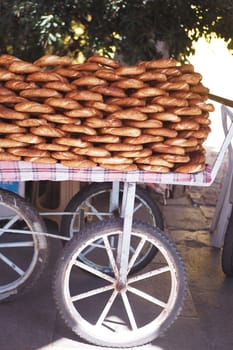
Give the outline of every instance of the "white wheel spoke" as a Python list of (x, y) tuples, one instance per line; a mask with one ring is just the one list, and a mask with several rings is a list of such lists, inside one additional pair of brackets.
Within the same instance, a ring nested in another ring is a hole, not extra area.
[(35, 244), (31, 241), (26, 241), (24, 242), (12, 242), (4, 243), (0, 243), (0, 248), (6, 248), (21, 247), (33, 247), (34, 245)]
[(134, 264), (142, 249), (146, 240), (145, 239), (141, 239), (140, 242), (137, 247), (132, 256), (128, 265), (128, 272), (130, 271)]
[(94, 243), (93, 243), (84, 250), (82, 254), (80, 254), (80, 258), (81, 257), (85, 256), (91, 252), (95, 249), (97, 248), (102, 249), (104, 248), (104, 245), (100, 243), (103, 242), (102, 238), (98, 240)]
[(97, 216), (99, 220), (103, 220), (102, 216), (100, 214), (96, 208), (89, 202), (86, 201), (85, 204), (91, 211), (92, 212), (87, 214), (90, 215), (92, 215), (95, 214), (96, 218)]
[(103, 293), (114, 288), (114, 285), (113, 284), (103, 287), (91, 290), (92, 291), (85, 292), (72, 297), (71, 298), (72, 302), (73, 302), (87, 298), (95, 295)]
[(139, 202), (137, 206), (134, 207), (133, 213), (134, 213), (143, 206), (142, 202)]
[(127, 287), (128, 291), (132, 292), (132, 293), (137, 295), (146, 300), (163, 308), (165, 308), (167, 307), (167, 303), (164, 302), (140, 290), (130, 286)]
[(134, 331), (138, 328), (135, 320), (134, 315), (132, 311), (132, 309), (129, 302), (126, 292), (122, 292), (121, 295), (126, 311), (129, 319), (130, 323), (131, 326)]
[(21, 276), (23, 276), (25, 272), (9, 259), (1, 253), (0, 254), (0, 260), (1, 260), (7, 264), (9, 266), (16, 272)]
[(105, 306), (101, 314), (96, 323), (97, 326), (102, 324), (108, 313), (118, 293), (115, 289), (112, 294), (108, 300), (108, 301)]
[(152, 271), (147, 272), (143, 274), (133, 276), (128, 279), (128, 283), (132, 283), (137, 281), (145, 279), (150, 278), (157, 275), (168, 272), (170, 271), (170, 267), (168, 265), (154, 270)]
[(82, 262), (77, 260), (77, 261), (74, 262), (74, 265), (80, 268), (93, 274), (94, 275), (104, 279), (105, 280), (110, 281), (108, 282), (114, 283), (115, 279), (112, 277), (92, 267), (83, 263)]
[(4, 234), (5, 233), (3, 229), (7, 229), (13, 225), (13, 224), (19, 220), (19, 216), (17, 215), (13, 216), (1, 229), (0, 236)]
[(109, 259), (110, 262), (114, 273), (117, 278), (119, 275), (119, 273), (115, 259), (113, 255), (112, 248), (110, 245), (108, 238), (105, 235), (103, 238), (106, 249)]

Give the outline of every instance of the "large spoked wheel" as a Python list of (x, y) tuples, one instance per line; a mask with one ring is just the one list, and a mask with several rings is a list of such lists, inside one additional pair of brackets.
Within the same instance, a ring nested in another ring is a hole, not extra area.
[[(81, 230), (86, 224), (86, 223), (102, 221), (105, 219), (113, 216), (110, 207), (110, 198), (112, 187), (112, 183), (94, 183), (83, 188), (80, 192), (76, 193), (67, 206), (64, 212), (66, 214), (62, 217), (61, 228), (61, 234), (64, 234), (71, 238)], [(150, 196), (147, 191), (137, 186), (136, 191), (133, 218), (151, 225), (163, 229), (163, 218), (159, 207)], [(143, 254), (140, 255), (136, 261), (131, 271), (133, 273), (139, 270), (148, 264), (154, 257), (158, 250), (149, 243), (144, 249)], [(93, 263), (89, 261), (88, 254), (95, 248), (91, 246), (88, 250), (84, 251), (80, 258), (84, 263), (92, 265)], [(106, 273), (112, 273), (111, 266), (102, 266), (100, 265), (96, 267)], [(121, 204), (123, 189), (123, 185), (120, 188), (120, 206)], [(113, 238), (110, 245), (114, 248), (115, 246), (114, 239)], [(99, 245), (104, 244), (100, 238)], [(134, 250), (135, 249), (132, 245), (130, 249)], [(74, 213), (67, 216), (66, 213)]]
[(222, 258), (221, 256), (222, 268), (223, 272), (229, 277), (233, 277), (233, 209), (230, 217), (225, 235), (223, 248), (222, 251)]
[[(119, 282), (119, 275), (117, 262), (117, 249), (111, 249), (111, 241), (113, 237), (117, 242), (122, 232), (122, 222), (119, 218), (114, 220), (86, 226), (80, 235), (77, 235), (67, 243), (58, 262), (56, 275), (54, 283), (54, 290), (56, 303), (61, 314), (67, 325), (77, 334), (88, 341), (101, 346), (122, 347), (129, 347), (141, 345), (149, 342), (157, 337), (167, 329), (176, 319), (180, 313), (183, 305), (186, 287), (186, 278), (183, 262), (175, 246), (163, 232), (159, 229), (143, 223), (135, 222), (131, 232), (131, 238), (138, 242), (136, 251), (130, 253), (127, 268), (127, 281), (123, 284)], [(137, 256), (148, 242), (157, 249), (157, 253), (153, 261), (141, 271), (133, 275), (129, 275), (131, 269)], [(92, 259), (93, 267), (86, 265), (79, 260), (84, 251), (94, 245), (96, 246)], [(103, 260), (109, 261), (114, 272), (113, 277), (94, 268), (99, 264), (103, 265)], [(98, 245), (101, 238), (104, 245)]]
[(31, 289), (38, 280), (44, 269), (48, 258), (48, 243), (45, 236), (33, 234), (33, 232), (46, 232), (44, 224), (41, 218), (31, 205), (26, 202), (23, 198), (7, 190), (0, 189), (0, 277), (0, 301), (7, 301), (23, 294)]

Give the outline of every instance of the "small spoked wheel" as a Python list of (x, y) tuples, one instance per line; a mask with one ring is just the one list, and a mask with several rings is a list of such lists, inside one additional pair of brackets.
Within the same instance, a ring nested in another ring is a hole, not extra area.
[[(110, 248), (112, 239), (118, 241), (122, 234), (122, 220), (115, 219), (92, 225), (87, 225), (82, 232), (67, 243), (58, 262), (56, 276), (54, 282), (54, 291), (56, 303), (62, 317), (66, 323), (75, 333), (91, 343), (102, 346), (121, 347), (129, 347), (141, 345), (147, 343), (161, 335), (176, 319), (180, 313), (183, 305), (186, 288), (186, 276), (183, 262), (175, 246), (165, 234), (158, 228), (139, 222), (135, 222), (131, 231), (131, 238), (137, 242), (137, 248), (130, 252), (127, 267), (127, 278), (123, 284), (119, 275), (117, 249)], [(138, 256), (148, 242), (157, 248), (157, 253), (152, 261), (139, 272), (130, 276), (130, 270)], [(84, 264), (79, 258), (88, 248), (96, 246), (88, 260), (93, 261), (93, 266)], [(102, 265), (104, 261), (110, 261), (114, 275), (107, 274), (97, 269), (98, 264)], [(104, 244), (98, 245), (101, 238)]]
[[(86, 223), (96, 222), (100, 222), (115, 215), (111, 211), (110, 199), (111, 197), (112, 183), (107, 182), (105, 183), (95, 183), (85, 186), (82, 190), (75, 194), (68, 204), (64, 212), (72, 214), (62, 216), (61, 227), (61, 234), (65, 235), (72, 238), (76, 234), (85, 227)], [(135, 196), (135, 200), (133, 218), (149, 224), (153, 226), (157, 226), (161, 229), (163, 229), (163, 218), (159, 207), (146, 190), (137, 186)], [(137, 260), (131, 270), (131, 273), (139, 270), (148, 264), (154, 257), (158, 250), (150, 244), (147, 244), (147, 247), (144, 247), (144, 251)], [(96, 267), (106, 273), (112, 274), (111, 266), (100, 265)], [(87, 264), (93, 265), (93, 262), (89, 261), (88, 255), (84, 251), (80, 258), (80, 259)], [(120, 186), (120, 194), (119, 205), (121, 205), (123, 190), (123, 186)], [(112, 240), (112, 246), (114, 246), (114, 237)], [(98, 244), (101, 244), (101, 238)], [(89, 249), (95, 249), (93, 247)]]
[(31, 289), (38, 280), (44, 270), (48, 259), (48, 242), (45, 236), (33, 234), (33, 232), (46, 232), (44, 224), (41, 218), (35, 209), (21, 197), (16, 194), (6, 190), (0, 189), (0, 277), (0, 301), (10, 300), (20, 296)]

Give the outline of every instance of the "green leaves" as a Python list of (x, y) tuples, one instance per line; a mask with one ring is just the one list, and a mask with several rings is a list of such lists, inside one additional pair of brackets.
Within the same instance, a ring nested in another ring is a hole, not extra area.
[[(31, 1), (13, 0), (1, 0), (0, 5), (1, 20), (0, 25), (0, 53), (8, 52), (24, 59), (33, 60), (46, 52), (53, 52), (59, 54), (69, 54), (75, 57), (81, 52), (85, 56), (98, 52), (106, 54), (111, 54), (116, 51), (117, 55), (126, 63), (131, 64), (140, 60), (147, 60), (160, 57), (165, 54), (175, 57), (184, 57), (192, 51), (192, 41), (196, 41), (202, 35), (207, 37), (213, 32), (229, 41), (229, 48), (232, 47), (233, 25), (233, 4), (232, 0), (150, 0), (35, 0)], [(75, 24), (82, 27), (82, 35), (77, 35), (73, 29)], [(161, 53), (161, 47), (166, 48)]]

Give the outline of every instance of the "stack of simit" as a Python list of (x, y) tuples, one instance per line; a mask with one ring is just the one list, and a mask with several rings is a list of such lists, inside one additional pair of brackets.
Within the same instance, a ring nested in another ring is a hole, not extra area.
[(203, 144), (210, 131), (209, 112), (213, 111), (213, 105), (207, 102), (209, 90), (201, 82), (202, 76), (196, 72), (191, 64), (179, 65), (175, 59), (163, 59), (141, 62), (132, 66), (121, 65), (113, 59), (96, 55), (90, 57), (84, 64), (73, 64), (69, 56), (44, 55), (32, 64), (10, 55), (0, 55), (0, 160), (21, 160), (45, 163), (54, 163), (58, 162), (70, 167), (81, 168), (98, 166), (109, 169), (127, 171), (141, 170), (159, 172), (178, 172), (191, 173), (201, 171), (205, 168), (205, 151)]

